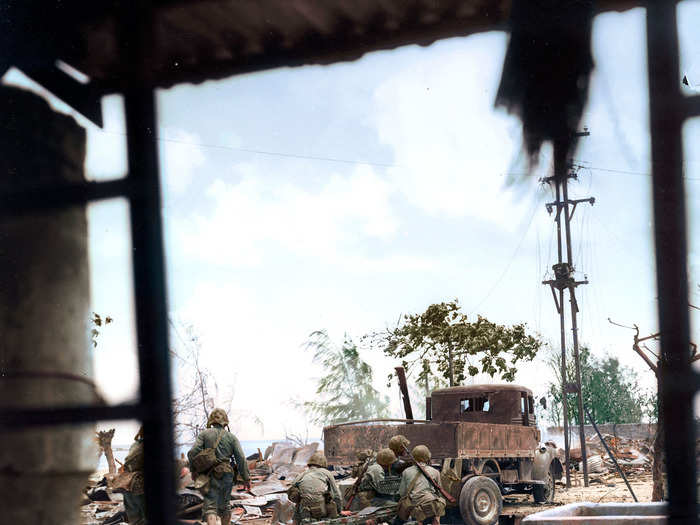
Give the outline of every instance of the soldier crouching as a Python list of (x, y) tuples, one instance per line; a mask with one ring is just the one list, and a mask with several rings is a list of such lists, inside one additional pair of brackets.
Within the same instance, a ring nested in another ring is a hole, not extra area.
[[(445, 501), (430, 482), (426, 478), (416, 465), (414, 465), (403, 471), (399, 491), (400, 500), (397, 511), (398, 515), (396, 523), (401, 523), (411, 518), (421, 524), (430, 519), (433, 525), (439, 525), (441, 516), (445, 514)], [(439, 485), (440, 481), (440, 473), (429, 465), (431, 454), (429, 449), (422, 444), (413, 449), (412, 454), (416, 461), (421, 464), (433, 480)]]
[(361, 496), (360, 503), (362, 508), (369, 506), (380, 507), (395, 503), (398, 497), (399, 477), (391, 473), (391, 468), (397, 459), (393, 451), (389, 447), (379, 451), (376, 456), (376, 462), (368, 467), (364, 475), (360, 484), (358, 496)]
[(323, 453), (317, 452), (312, 455), (307, 464), (309, 468), (299, 476), (288, 490), (288, 498), (296, 504), (294, 519), (295, 524), (299, 524), (304, 520), (327, 518), (337, 518), (342, 507), (341, 496), (335, 480), (330, 472), (326, 469), (327, 461)]

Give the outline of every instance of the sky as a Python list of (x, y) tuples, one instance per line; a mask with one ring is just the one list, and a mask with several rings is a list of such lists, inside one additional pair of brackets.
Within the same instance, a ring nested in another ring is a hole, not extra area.
[[(429, 304), (458, 298), (465, 312), (505, 324), (523, 323), (557, 347), (559, 322), (549, 289), (542, 284), (556, 258), (554, 223), (543, 205), (552, 200), (551, 191), (537, 181), (548, 173), (549, 152), (545, 147), (538, 172), (526, 178), (519, 121), (493, 107), (508, 38), (504, 32), (492, 32), (366, 55), (355, 62), (281, 69), (159, 91), (157, 101), (172, 350), (183, 356), (188, 348), (188, 326), (199, 336), (202, 364), (216, 376), (221, 402), (232, 396), (232, 428), (241, 439), (278, 439), (291, 432), (319, 436), (322, 431), (293, 406), (293, 401), (311, 399), (320, 370), (302, 345), (312, 331), (324, 329), (340, 344), (345, 333), (355, 339), (396, 322), (401, 314), (422, 312)], [(570, 187), (571, 198), (596, 197), (595, 206), (578, 205), (572, 224), (574, 262), (578, 277), (588, 277), (590, 284), (578, 288), (580, 340), (598, 356), (613, 355), (637, 371), (644, 386), (652, 387), (654, 379), (631, 348), (632, 333), (607, 322), (637, 323), (644, 334), (656, 330), (656, 300), (652, 230), (644, 10), (596, 16), (593, 33), (594, 72), (582, 125), (591, 130), (573, 157), (582, 167)], [(94, 354), (96, 381), (110, 403), (132, 400), (138, 396), (127, 203), (117, 200), (89, 205), (92, 310), (115, 320), (101, 331)], [(118, 178), (126, 171), (124, 124), (120, 97), (103, 98), (104, 130), (75, 115), (88, 131), (86, 174), (92, 180)], [(699, 121), (688, 121), (684, 131), (690, 233), (689, 256), (691, 299), (700, 302), (700, 248), (696, 240), (700, 178)], [(691, 80), (700, 76), (700, 4), (685, 1), (678, 6), (682, 69)], [(398, 363), (364, 349), (363, 356), (374, 367), (376, 388), (391, 397), (394, 414), (402, 415), (397, 390), (386, 388), (386, 376)], [(552, 378), (546, 366), (539, 360), (522, 367), (515, 381), (542, 395)], [(185, 361), (173, 359), (175, 388), (192, 372)], [(15, 70), (3, 81), (42, 91)], [(135, 425), (119, 424), (115, 443), (129, 442)], [(72, 112), (48, 94), (56, 109)]]

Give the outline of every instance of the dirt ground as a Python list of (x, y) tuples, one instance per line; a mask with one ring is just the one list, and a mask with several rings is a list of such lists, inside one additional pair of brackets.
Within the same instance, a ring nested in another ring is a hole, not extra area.
[[(579, 473), (573, 472), (572, 477), (572, 487), (567, 490), (564, 483), (557, 483), (555, 491), (555, 501), (551, 504), (534, 504), (532, 496), (526, 495), (504, 496), (503, 514), (521, 517), (556, 506), (585, 501), (595, 503), (626, 502), (635, 502), (621, 477), (611, 474), (590, 476), (589, 487), (584, 487), (582, 477)], [(651, 473), (640, 473), (632, 475), (628, 480), (639, 502), (651, 502), (652, 484)]]

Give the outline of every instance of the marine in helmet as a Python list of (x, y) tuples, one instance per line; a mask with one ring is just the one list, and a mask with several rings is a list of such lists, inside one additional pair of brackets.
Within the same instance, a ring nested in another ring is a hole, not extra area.
[(359, 487), (358, 502), (362, 508), (369, 506), (375, 506), (379, 507), (394, 503), (398, 498), (398, 490), (400, 481), (400, 477), (392, 473), (391, 468), (397, 459), (395, 454), (390, 448), (384, 448), (379, 451), (376, 456), (376, 463), (371, 464), (368, 468), (363, 477)]
[[(188, 453), (188, 458), (191, 470), (197, 474), (199, 488), (204, 497), (202, 512), (202, 519), (209, 525), (216, 525), (217, 516), (221, 517), (221, 522), (227, 524), (231, 521), (230, 497), (237, 470), (246, 488), (250, 490), (250, 476), (245, 456), (238, 440), (231, 432), (226, 429), (229, 423), (227, 415), (223, 409), (216, 408), (210, 413), (207, 423), (207, 429), (203, 431), (197, 436), (194, 446)], [(193, 463), (194, 458), (206, 449), (214, 449), (216, 460), (215, 464), (205, 472), (197, 472)], [(235, 460), (235, 469), (231, 462), (232, 456)]]
[[(439, 525), (440, 517), (444, 515), (445, 509), (445, 501), (439, 493), (416, 466), (412, 465), (403, 471), (399, 489), (400, 502), (399, 507), (399, 514), (402, 514), (401, 509), (403, 505), (405, 509), (404, 515), (399, 517), (399, 521), (408, 519), (409, 516), (419, 523), (423, 523), (429, 520), (435, 525)], [(424, 445), (418, 445), (412, 450), (412, 454), (416, 461), (422, 465), (431, 478), (440, 484), (440, 475), (438, 471), (429, 465), (431, 454), (429, 449)]]
[(323, 453), (315, 452), (308, 461), (308, 469), (295, 479), (288, 491), (288, 498), (296, 504), (294, 520), (297, 524), (305, 520), (315, 520), (323, 518), (337, 518), (342, 507), (342, 502), (340, 492), (333, 476), (327, 469), (327, 461)]
[(400, 476), (404, 470), (413, 464), (412, 460), (410, 458), (406, 459), (401, 458), (406, 455), (410, 442), (405, 436), (398, 434), (400, 435), (393, 436), (389, 441), (388, 448), (392, 450), (397, 458), (391, 467), (391, 472), (396, 475)]
[(143, 427), (142, 425), (134, 438), (134, 442), (131, 446), (127, 455), (124, 461), (124, 469), (128, 472), (134, 473), (128, 490), (124, 494), (123, 498), (125, 509), (129, 523), (133, 525), (145, 525), (146, 521), (145, 512), (145, 504), (143, 476), (144, 455), (143, 440)]

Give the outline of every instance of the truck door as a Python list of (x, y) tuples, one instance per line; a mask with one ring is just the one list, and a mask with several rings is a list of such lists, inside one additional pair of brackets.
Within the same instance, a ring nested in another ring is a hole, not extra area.
[(521, 394), (521, 404), (522, 426), (529, 426), (529, 422), (528, 399), (527, 393), (523, 392)]
[(534, 413), (534, 401), (533, 397), (522, 391), (521, 396), (521, 404), (522, 426), (536, 426), (536, 421)]

